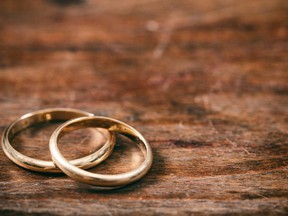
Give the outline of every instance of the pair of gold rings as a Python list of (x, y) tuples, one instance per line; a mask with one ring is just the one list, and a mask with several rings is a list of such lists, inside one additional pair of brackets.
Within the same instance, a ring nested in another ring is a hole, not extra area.
[[(22, 167), (30, 170), (44, 172), (63, 172), (72, 178), (81, 182), (101, 187), (113, 188), (123, 186), (135, 182), (144, 176), (149, 170), (152, 164), (153, 156), (151, 148), (149, 144), (141, 134), (137, 130), (125, 123), (115, 119), (101, 116), (96, 116), (90, 113), (75, 109), (65, 108), (53, 108), (51, 109), (46, 109), (33, 112), (24, 115), (13, 122), (6, 128), (2, 137), (2, 147), (5, 153), (13, 162)], [(97, 174), (84, 170), (93, 167), (105, 160), (111, 154), (115, 144), (115, 132), (125, 135), (137, 143), (145, 158), (141, 165), (135, 169), (129, 172), (118, 174)], [(18, 133), (26, 128), (40, 123), (49, 122), (55, 120), (65, 121), (51, 134), (49, 145), (52, 161), (46, 161), (32, 158), (22, 154), (12, 147), (11, 142)], [(69, 161), (63, 156), (58, 147), (58, 141), (66, 134), (72, 131), (86, 127), (101, 128), (107, 129), (110, 135), (105, 144), (97, 151), (85, 157)]]

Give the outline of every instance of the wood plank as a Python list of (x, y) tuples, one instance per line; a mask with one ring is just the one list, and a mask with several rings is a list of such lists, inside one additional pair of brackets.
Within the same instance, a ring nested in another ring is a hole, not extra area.
[[(100, 191), (74, 181), (62, 174), (43, 174), (25, 170), (15, 165), (0, 150), (0, 215), (24, 215), (28, 214), (61, 215), (208, 215), (212, 214), (239, 215), (286, 215), (288, 211), (288, 127), (287, 123), (288, 87), (288, 39), (288, 6), (285, 0), (240, 1), (171, 1), (143, 1), (127, 0), (119, 2), (111, 1), (65, 1), (61, 0), (25, 1), (10, 0), (0, 2), (0, 133), (13, 120), (28, 112), (50, 107), (72, 107), (122, 120), (137, 128), (148, 140), (153, 148), (155, 160), (151, 170), (143, 179), (127, 187), (110, 191)], [(109, 159), (91, 170), (100, 173), (121, 173), (137, 167), (143, 159), (140, 150), (131, 141), (119, 136), (115, 150)], [(49, 160), (48, 140), (57, 123), (29, 128), (18, 135), (13, 142), (16, 149), (28, 155)], [(69, 134), (61, 143), (61, 149), (68, 158), (81, 157), (100, 147), (93, 145), (93, 135), (87, 129)]]

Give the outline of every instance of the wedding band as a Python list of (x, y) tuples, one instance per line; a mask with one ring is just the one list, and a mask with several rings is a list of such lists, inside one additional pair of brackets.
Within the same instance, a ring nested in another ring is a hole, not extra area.
[[(88, 117), (82, 117), (68, 121), (58, 127), (53, 133), (50, 139), (50, 150), (52, 159), (57, 166), (66, 174), (72, 178), (81, 182), (97, 186), (104, 187), (118, 187), (126, 185), (138, 180), (144, 176), (148, 172), (151, 167), (153, 158), (151, 147), (145, 139), (137, 130), (123, 122), (110, 118), (106, 117), (94, 116)], [(113, 132), (118, 132), (132, 139), (136, 142), (143, 153), (145, 158), (144, 162), (137, 168), (129, 172), (124, 173), (120, 174), (98, 174), (87, 171), (75, 166), (66, 160), (61, 153), (58, 148), (57, 144), (61, 137), (70, 131), (86, 127), (94, 127), (105, 128)]]
[[(13, 162), (22, 167), (30, 170), (44, 172), (62, 172), (55, 165), (52, 161), (46, 161), (32, 158), (22, 154), (13, 148), (10, 142), (19, 132), (28, 127), (40, 123), (49, 122), (55, 120), (66, 121), (75, 118), (86, 116), (93, 116), (93, 114), (91, 113), (75, 109), (67, 108), (52, 108), (50, 109), (46, 109), (33, 112), (24, 115), (13, 122), (6, 128), (2, 137), (2, 147), (5, 153)], [(74, 165), (85, 169), (90, 168), (98, 164), (107, 158), (111, 153), (115, 144), (115, 136), (113, 132), (109, 132), (110, 135), (105, 144), (97, 151), (85, 157), (69, 161)]]

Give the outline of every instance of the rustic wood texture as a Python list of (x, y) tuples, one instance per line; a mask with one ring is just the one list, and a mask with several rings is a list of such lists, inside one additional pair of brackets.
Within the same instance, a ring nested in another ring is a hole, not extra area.
[[(55, 0), (31, 1), (0, 1), (0, 133), (13, 120), (25, 113), (48, 107), (72, 107), (122, 120), (137, 128), (149, 141), (154, 151), (155, 160), (152, 169), (143, 179), (132, 185), (114, 191), (99, 191), (80, 184), (61, 174), (43, 174), (25, 170), (15, 165), (0, 150), (0, 215), (15, 215), (38, 214), (43, 215), (190, 215), (194, 213), (202, 215), (217, 214), (238, 215), (286, 215), (288, 211), (288, 131), (287, 116), (288, 96), (288, 4), (286, 0), (244, 0), (240, 1), (210, 0), (193, 1), (151, 0), (140, 1), (134, 0), (113, 1)], [(141, 163), (143, 157), (135, 144), (120, 136), (115, 151), (108, 160), (92, 171), (104, 173), (118, 173), (129, 170)], [(55, 124), (26, 129), (12, 142), (18, 150), (28, 155), (49, 160), (48, 141)], [(94, 150), (88, 129), (68, 135), (60, 146), (68, 157), (82, 156)]]

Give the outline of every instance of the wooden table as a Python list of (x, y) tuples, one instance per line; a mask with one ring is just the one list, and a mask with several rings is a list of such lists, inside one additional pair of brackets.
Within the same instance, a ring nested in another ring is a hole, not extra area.
[[(51, 215), (187, 215), (193, 214), (258, 215), (285, 215), (288, 211), (288, 137), (287, 133), (288, 79), (288, 5), (286, 0), (198, 1), (147, 0), (143, 1), (132, 0), (114, 1), (54, 0), (32, 1), (9, 0), (0, 2), (0, 125), (1, 133), (8, 124), (25, 113), (49, 107), (72, 107), (115, 118), (127, 122), (139, 130), (149, 141), (153, 149), (155, 159), (151, 171), (142, 180), (121, 189), (109, 191), (101, 191), (89, 188), (61, 174), (43, 174), (25, 170), (12, 163), (1, 150), (0, 155), (0, 215), (24, 215), (28, 214)], [(48, 160), (50, 156), (47, 143), (55, 125), (50, 124), (45, 127), (34, 127), (21, 132), (13, 142), (16, 149), (30, 156)], [(119, 137), (115, 151), (108, 160), (92, 171), (102, 173), (118, 173), (130, 170), (141, 163), (142, 157), (136, 146), (123, 138)], [(79, 131), (67, 136), (63, 143), (66, 156), (71, 157), (82, 156), (94, 150), (88, 142), (87, 133)]]

